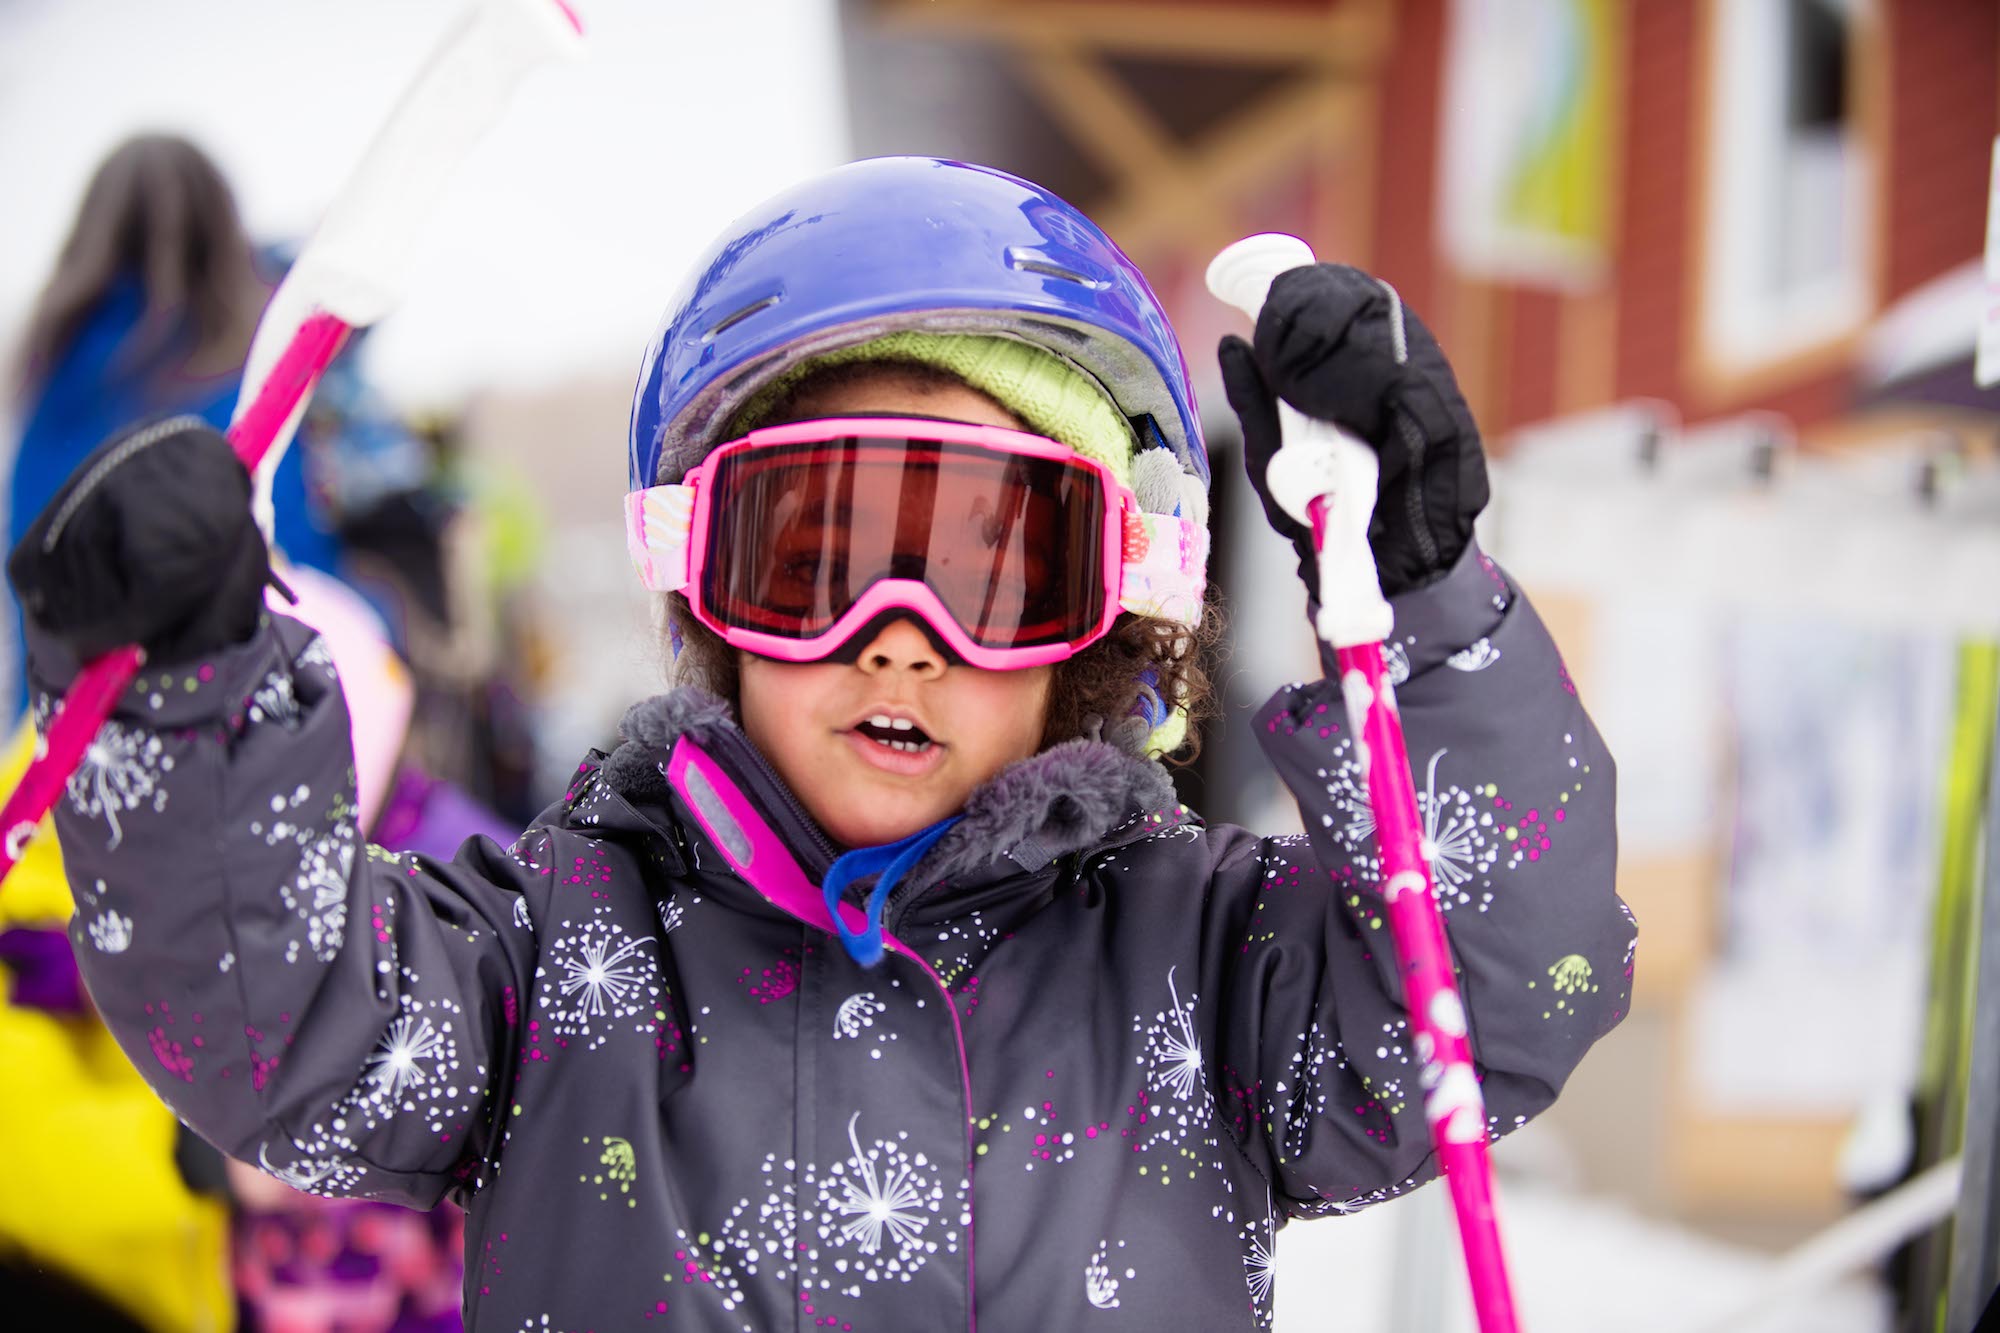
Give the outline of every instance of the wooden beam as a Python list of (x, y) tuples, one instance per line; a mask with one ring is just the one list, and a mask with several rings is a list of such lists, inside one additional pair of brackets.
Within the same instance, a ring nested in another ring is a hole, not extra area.
[(1060, 42), (1105, 52), (1187, 58), (1214, 63), (1292, 63), (1351, 70), (1373, 69), (1387, 53), (1394, 29), (1391, 7), (1368, 0), (1347, 0), (1317, 13), (1263, 9), (1247, 4), (1098, 3), (1093, 0), (1026, 0), (1016, 4), (991, 0), (882, 0), (876, 10), (884, 27), (903, 32), (977, 38), (1021, 43)]
[(1204, 214), (1209, 225), (1222, 225), (1216, 202), (1196, 190), (1189, 162), (1154, 115), (1100, 65), (1067, 45), (1051, 41), (1024, 48), (1015, 64), (1046, 109), (1061, 124), (1081, 151), (1090, 156), (1114, 183), (1114, 196), (1123, 196), (1149, 182), (1170, 182), (1189, 209)]
[(1176, 176), (1183, 170), (1176, 147), (1150, 111), (1096, 63), (1068, 44), (1049, 40), (1024, 44), (1014, 65), (1043, 105), (1066, 130), (1076, 145), (1112, 178), (1122, 179), (1160, 174)]
[[(1305, 158), (1331, 134), (1351, 145), (1358, 130), (1365, 127), (1373, 95), (1372, 84), (1321, 75), (1282, 88), (1202, 138), (1185, 156), (1187, 171), (1182, 179), (1144, 181), (1101, 211), (1099, 220), (1109, 235), (1144, 265), (1147, 255), (1176, 241), (1198, 251), (1233, 241), (1235, 223), (1215, 212), (1284, 170), (1305, 170)], [(1202, 207), (1192, 206), (1191, 194), (1202, 198)]]

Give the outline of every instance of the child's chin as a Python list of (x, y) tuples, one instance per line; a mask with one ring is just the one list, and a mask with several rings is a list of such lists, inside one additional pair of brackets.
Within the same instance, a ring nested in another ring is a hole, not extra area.
[(842, 845), (852, 848), (883, 845), (901, 840), (935, 823), (943, 814), (933, 814), (925, 810), (894, 808), (882, 801), (865, 807), (838, 811), (821, 819), (822, 827)]

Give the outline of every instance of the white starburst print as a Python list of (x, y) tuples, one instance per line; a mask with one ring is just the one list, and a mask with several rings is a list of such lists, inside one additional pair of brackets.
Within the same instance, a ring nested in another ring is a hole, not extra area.
[(337, 676), (337, 670), (331, 649), (323, 636), (315, 636), (306, 646), (295, 660), (294, 665), (295, 669), (306, 669), (310, 668), (322, 670), (331, 675)]
[(302, 852), (296, 877), (280, 889), (285, 905), (306, 922), (308, 948), (320, 962), (330, 962), (338, 956), (346, 927), (348, 883), (353, 862), (355, 831), (351, 825), (337, 824), (332, 832), (316, 839)]
[[(348, 1196), (365, 1175), (365, 1169), (340, 1156), (319, 1156), (295, 1143), (293, 1148), (301, 1154), (291, 1163), (282, 1166), (272, 1162), (268, 1156), (268, 1144), (259, 1144), (259, 1167), (275, 1178), (299, 1191), (328, 1198)], [(314, 1146), (330, 1146), (323, 1143)]]
[(1408, 680), (1411, 670), (1407, 649), (1403, 643), (1388, 643), (1383, 646), (1385, 675), (1391, 686), (1400, 686)]
[(871, 992), (862, 992), (849, 997), (840, 1005), (836, 1014), (834, 1039), (861, 1037), (864, 1030), (873, 1026), (877, 1015), (885, 1011), (886, 1005)]
[(1152, 1059), (1150, 1074), (1154, 1086), (1167, 1088), (1183, 1101), (1191, 1099), (1204, 1083), (1203, 1058), (1198, 1035), (1194, 1026), (1193, 1013), (1196, 997), (1192, 994), (1184, 1003), (1179, 996), (1175, 979), (1176, 968), (1169, 971), (1168, 982), (1172, 1005), (1171, 1011), (1158, 1016), (1160, 1027), (1149, 1044)]
[(1345, 851), (1365, 868), (1374, 861), (1369, 844), (1377, 831), (1374, 813), (1367, 796), (1364, 774), (1348, 740), (1344, 737), (1336, 748), (1339, 759), (1333, 767), (1319, 772), (1332, 810), (1321, 815), (1321, 822), (1339, 841)]
[(1473, 672), (1485, 669), (1499, 660), (1501, 653), (1492, 644), (1489, 638), (1482, 638), (1447, 658), (1447, 664), (1454, 669), (1465, 672)]
[(1423, 822), (1422, 855), (1429, 862), (1440, 905), (1447, 908), (1472, 899), (1464, 886), (1490, 869), (1498, 854), (1498, 846), (1490, 846), (1481, 829), (1481, 814), (1469, 793), (1452, 784), (1440, 789), (1437, 778), (1439, 763), (1448, 751), (1442, 749), (1433, 754), (1427, 766), (1425, 790), (1417, 796)]
[(585, 1036), (589, 1050), (602, 1046), (615, 1026), (631, 1022), (636, 1031), (651, 1033), (651, 1019), (660, 997), (658, 963), (649, 950), (656, 942), (651, 935), (635, 936), (600, 911), (575, 932), (558, 937), (550, 946), (547, 973), (554, 978), (551, 1028), (561, 1041)]
[(396, 1119), (420, 1125), (436, 1135), (461, 1134), (482, 1094), (480, 1081), (466, 1069), (457, 1037), (466, 1028), (463, 1006), (442, 994), (419, 999), (422, 978), (412, 969), (404, 965), (397, 970), (402, 982), (395, 1016), (387, 1022), (354, 1085), (334, 1108), (330, 1122), (336, 1134), (370, 1130)]
[(84, 757), (69, 779), (66, 790), (75, 811), (88, 818), (104, 817), (111, 831), (106, 850), (115, 849), (122, 841), (123, 831), (118, 816), (149, 804), (156, 812), (163, 809), (168, 795), (162, 781), (175, 765), (159, 735), (108, 719), (86, 749)]
[(1338, 802), (1338, 808), (1347, 817), (1340, 831), (1350, 848), (1356, 848), (1368, 842), (1375, 835), (1376, 823), (1373, 809), (1364, 794), (1350, 793), (1342, 796)]
[(633, 961), (648, 941), (627, 939), (620, 943), (601, 938), (586, 940), (581, 947), (580, 956), (564, 961), (565, 976), (560, 985), (562, 995), (573, 998), (580, 1012), (592, 1017), (600, 1017), (625, 1005), (627, 998), (640, 985), (641, 973), (639, 965)]
[(296, 695), (292, 678), (289, 674), (275, 671), (269, 674), (253, 694), (246, 712), (249, 721), (253, 723), (273, 723), (288, 729), (294, 728), (303, 712)]
[[(857, 1139), (858, 1111), (850, 1118), (849, 1136), (853, 1154), (842, 1182), (843, 1196), (836, 1204), (837, 1211), (849, 1219), (841, 1225), (841, 1232), (849, 1241), (857, 1241), (863, 1253), (873, 1255), (882, 1249), (885, 1237), (905, 1252), (917, 1245), (930, 1218), (926, 1214), (926, 1200), (921, 1177), (899, 1152), (880, 1153), (888, 1145), (878, 1144), (876, 1150), (864, 1153)], [(886, 1160), (878, 1165), (878, 1155)]]
[(132, 919), (113, 911), (106, 911), (90, 923), (89, 935), (98, 949), (107, 954), (123, 953), (129, 946), (132, 939)]
[[(1119, 1308), (1118, 1292), (1122, 1280), (1112, 1272), (1109, 1261), (1109, 1241), (1101, 1241), (1085, 1267), (1085, 1295), (1090, 1304), (1101, 1311)], [(1134, 1276), (1133, 1270), (1127, 1268), (1124, 1275), (1127, 1280)], [(1123, 1249), (1125, 1242), (1120, 1240), (1119, 1247)]]
[(434, 1076), (438, 1063), (446, 1056), (449, 1044), (447, 1035), (426, 1016), (406, 1012), (392, 1022), (379, 1045), (366, 1060), (366, 1077), (381, 1095), (392, 1100), (402, 1098), (406, 1091)]
[(1434, 875), (1454, 886), (1470, 878), (1476, 820), (1469, 814), (1447, 808), (1451, 803), (1438, 797), (1436, 787), (1437, 767), (1447, 751), (1440, 750), (1431, 757), (1427, 768), (1426, 789), (1422, 801), (1424, 824), (1423, 854), (1431, 862)]
[(1252, 1218), (1246, 1223), (1242, 1237), (1246, 1247), (1244, 1257), (1245, 1278), (1254, 1317), (1259, 1328), (1270, 1328), (1273, 1315), (1272, 1299), (1275, 1275), (1275, 1220), (1267, 1204), (1267, 1215), (1262, 1221)]

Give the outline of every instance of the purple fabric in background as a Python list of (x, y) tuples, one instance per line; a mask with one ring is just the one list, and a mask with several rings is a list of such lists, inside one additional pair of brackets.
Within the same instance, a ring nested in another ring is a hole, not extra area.
[(500, 817), (452, 783), (437, 779), (407, 763), (399, 772), (374, 826), (370, 840), (387, 851), (408, 852), (449, 860), (468, 836), (485, 835), (506, 848), (517, 838), (521, 829), (507, 825)]
[(244, 1208), (237, 1218), (234, 1239), (234, 1274), (241, 1305), (241, 1333), (457, 1333), (461, 1330), (463, 1213), (447, 1203), (426, 1214), (388, 1204), (298, 1196), (281, 1209)]
[(0, 932), (0, 962), (12, 973), (11, 1004), (59, 1014), (80, 1014), (88, 1011), (89, 1003), (67, 934), (63, 929), (17, 927)]

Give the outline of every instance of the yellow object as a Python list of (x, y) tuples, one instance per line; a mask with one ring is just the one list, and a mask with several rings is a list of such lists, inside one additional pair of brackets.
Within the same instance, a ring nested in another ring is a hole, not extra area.
[[(6, 1076), (0, 1095), (0, 1247), (63, 1270), (161, 1333), (225, 1333), (234, 1326), (234, 1303), (229, 1282), (226, 1209), (220, 1200), (189, 1192), (174, 1161), (176, 1120), (138, 1075), (106, 1029), (94, 1016), (61, 1016), (12, 1005), (12, 977), (0, 966), (0, 1069)], [(0, 890), (0, 928), (63, 928), (73, 910), (55, 837), (46, 823)], [(0, 790), (11, 790), (25, 769), (34, 742), (32, 729), (24, 724), (0, 762)]]

